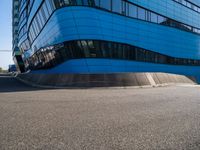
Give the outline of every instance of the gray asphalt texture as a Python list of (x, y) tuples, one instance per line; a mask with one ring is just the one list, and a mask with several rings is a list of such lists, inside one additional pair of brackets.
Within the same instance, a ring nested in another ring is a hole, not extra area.
[(178, 150), (182, 149), (189, 150), (200, 150), (200, 87), (196, 86), (173, 86), (154, 88), (142, 88), (138, 89), (130, 88), (125, 89), (121, 88), (104, 88), (82, 89), (39, 89), (27, 86), (10, 77), (0, 77), (0, 150), (79, 150), (156, 150)]

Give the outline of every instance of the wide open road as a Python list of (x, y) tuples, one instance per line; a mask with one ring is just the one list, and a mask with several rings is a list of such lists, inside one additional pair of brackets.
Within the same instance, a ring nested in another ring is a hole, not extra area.
[(104, 88), (82, 89), (39, 89), (31, 87), (21, 83), (14, 78), (7, 76), (6, 77), (0, 76), (0, 150), (51, 150), (138, 150), (158, 150), (162, 149), (167, 150), (178, 150), (182, 149), (189, 150), (200, 150), (200, 87), (196, 86), (173, 86), (154, 88), (139, 88), (141, 89), (129, 88), (125, 89), (121, 88)]

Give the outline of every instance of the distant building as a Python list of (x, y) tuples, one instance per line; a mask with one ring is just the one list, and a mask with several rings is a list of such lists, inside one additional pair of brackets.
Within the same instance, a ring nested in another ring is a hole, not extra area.
[(25, 69), (24, 67), (24, 63), (22, 59), (22, 53), (19, 49), (18, 47), (19, 41), (19, 35), (18, 37), (19, 29), (19, 16), (22, 17), (19, 14), (19, 0), (13, 0), (12, 13), (12, 26), (13, 26), (12, 30), (13, 42), (12, 41), (13, 47), (13, 59), (15, 63), (18, 70), (18, 71), (22, 72), (26, 71), (23, 69)]
[(11, 64), (13, 65), (9, 65), (8, 70), (8, 72), (16, 72), (17, 71), (16, 66), (15, 64)]
[[(118, 0), (22, 0), (18, 1), (14, 0), (14, 4), (13, 11), (13, 19), (17, 21), (17, 26), (13, 25), (13, 29), (14, 48), (18, 47), (24, 63), (24, 70), (36, 71), (46, 73), (101, 73), (146, 72), (164, 72), (182, 74), (186, 75), (199, 76), (200, 72), (200, 0)], [(20, 58), (15, 60), (17, 65), (21, 64)], [(18, 11), (14, 10), (19, 7)]]

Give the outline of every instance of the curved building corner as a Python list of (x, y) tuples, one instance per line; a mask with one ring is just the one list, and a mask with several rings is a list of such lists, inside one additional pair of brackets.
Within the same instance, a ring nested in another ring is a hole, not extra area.
[(50, 0), (13, 0), (13, 4), (18, 3), (17, 11), (14, 11), (16, 7), (13, 7), (13, 22), (17, 19), (17, 24), (13, 24), (13, 29), (14, 49), (18, 46), (21, 59), (14, 62), (23, 64), (21, 70), (27, 72), (46, 74), (108, 74), (150, 72), (160, 72), (177, 74), (198, 77), (200, 76), (200, 0), (156, 0), (144, 0), (140, 1), (136, 0)]

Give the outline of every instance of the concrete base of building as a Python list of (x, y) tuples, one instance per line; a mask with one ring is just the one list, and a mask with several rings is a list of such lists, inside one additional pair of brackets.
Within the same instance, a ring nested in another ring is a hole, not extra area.
[(24, 82), (33, 86), (48, 87), (62, 87), (76, 88), (89, 87), (125, 87), (132, 86), (139, 87), (150, 86), (150, 87), (166, 85), (173, 84), (196, 84), (195, 78), (188, 77), (180, 75), (161, 73), (128, 73), (106, 74), (36, 74), (29, 73), (25, 74), (17, 74), (16, 78)]
[(10, 73), (0, 73), (0, 77), (10, 76), (12, 74)]

